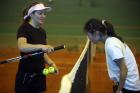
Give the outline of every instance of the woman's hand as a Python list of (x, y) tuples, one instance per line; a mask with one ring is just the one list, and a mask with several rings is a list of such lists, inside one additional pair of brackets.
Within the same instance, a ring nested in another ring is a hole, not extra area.
[(54, 67), (56, 75), (57, 74), (59, 74), (59, 71), (56, 65), (54, 63), (50, 66)]
[(122, 93), (122, 91), (118, 90), (117, 89), (116, 93)]
[(51, 53), (55, 50), (54, 49), (51, 45), (43, 45), (42, 47), (42, 51), (47, 53)]

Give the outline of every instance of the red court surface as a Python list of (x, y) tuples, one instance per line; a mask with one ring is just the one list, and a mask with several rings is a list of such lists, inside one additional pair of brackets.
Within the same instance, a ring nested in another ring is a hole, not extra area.
[[(101, 54), (96, 54), (96, 56), (94, 59), (93, 64), (92, 62), (89, 66), (89, 88), (90, 93), (112, 93), (112, 81), (110, 81), (108, 75), (106, 67), (105, 59), (105, 55)], [(70, 52), (66, 50), (60, 50), (62, 51), (58, 51), (49, 55), (56, 63), (56, 64), (58, 67), (60, 72), (59, 75), (48, 75), (47, 78), (47, 89), (48, 89), (46, 93), (58, 93), (58, 91), (60, 87), (60, 83), (62, 76), (70, 71), (76, 62), (80, 55), (80, 52)], [(11, 63), (0, 65), (0, 93), (14, 93), (14, 87), (15, 77), (18, 65), (18, 62), (14, 62), (12, 63)], [(18, 52), (17, 49), (13, 48), (12, 49), (4, 50), (0, 50), (0, 60), (4, 60), (5, 59), (14, 57), (18, 56)], [(138, 55), (136, 55), (137, 60), (140, 64), (140, 56)]]

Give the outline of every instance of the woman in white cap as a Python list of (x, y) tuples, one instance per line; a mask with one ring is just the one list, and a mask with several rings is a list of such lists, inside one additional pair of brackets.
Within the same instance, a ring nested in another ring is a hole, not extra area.
[(138, 70), (138, 66), (137, 66), (135, 58), (133, 54), (128, 46), (121, 37), (116, 34), (112, 24), (110, 22), (103, 20), (102, 21), (94, 18), (89, 20), (88, 20), (85, 25), (84, 30), (89, 38), (93, 43), (102, 42), (105, 44), (105, 49), (108, 72), (110, 79), (114, 81), (116, 85), (116, 89), (115, 89), (114, 93), (140, 93), (140, 78)]
[(45, 64), (46, 62), (49, 66), (53, 66), (55, 69), (57, 73), (58, 71), (58, 70), (54, 62), (48, 57), (47, 53), (53, 52), (54, 50), (52, 46), (48, 45), (47, 44), (46, 39), (47, 39), (45, 30), (41, 27), (44, 23), (45, 21), (46, 15), (51, 9), (51, 7), (47, 7), (42, 3), (38, 3), (36, 2), (31, 5), (23, 11), (23, 22), (19, 28), (17, 33), (17, 37), (18, 47), (20, 51), (20, 55), (23, 56), (32, 53), (41, 51), (45, 51), (48, 52), (37, 56), (34, 56), (20, 61), (18, 68), (18, 71), (16, 77), (15, 88), (15, 92), (18, 93), (44, 93), (44, 92), (46, 89), (46, 80), (45, 75), (42, 74), (42, 70), (45, 68)]

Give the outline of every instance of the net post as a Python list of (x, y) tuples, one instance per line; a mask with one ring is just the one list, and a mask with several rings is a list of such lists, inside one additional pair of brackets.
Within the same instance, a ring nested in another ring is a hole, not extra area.
[(89, 47), (90, 57), (89, 63), (93, 64), (91, 63), (93, 63), (93, 59), (95, 58), (96, 52), (96, 44), (95, 44), (90, 41)]
[(89, 73), (88, 68), (91, 63), (92, 65), (96, 52), (96, 44), (95, 44), (90, 41), (89, 44), (88, 48), (88, 52), (87, 57), (88, 55), (87, 60), (87, 68), (86, 81), (86, 93), (91, 93), (90, 90), (91, 90), (90, 87), (91, 87), (90, 84), (89, 74), (88, 71)]

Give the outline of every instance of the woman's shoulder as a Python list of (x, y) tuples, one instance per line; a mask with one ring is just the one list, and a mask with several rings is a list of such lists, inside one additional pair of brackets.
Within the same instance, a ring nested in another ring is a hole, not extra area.
[(109, 37), (109, 39), (108, 37), (105, 43), (106, 46), (111, 46), (109, 47), (114, 46), (122, 46), (124, 44), (117, 38), (113, 37)]
[(118, 38), (114, 37), (108, 37), (106, 40), (107, 43), (117, 43), (121, 42)]
[(23, 23), (19, 26), (18, 31), (27, 31), (31, 29), (30, 25), (27, 23)]
[(28, 28), (30, 25), (29, 24), (24, 22), (24, 23), (21, 24), (19, 28)]

